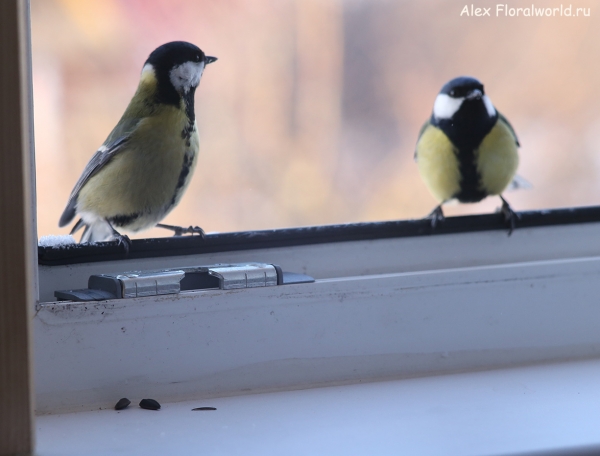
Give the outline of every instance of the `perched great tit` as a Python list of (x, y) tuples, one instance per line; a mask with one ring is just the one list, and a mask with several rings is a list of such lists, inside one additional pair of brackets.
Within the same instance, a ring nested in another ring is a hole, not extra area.
[(72, 229), (71, 234), (86, 226), (80, 242), (91, 242), (116, 239), (128, 249), (130, 241), (128, 237), (120, 234), (117, 229), (135, 232), (155, 226), (171, 229), (177, 234), (188, 232), (204, 233), (199, 227), (183, 228), (157, 224), (178, 204), (189, 182), (195, 167), (199, 143), (194, 107), (194, 95), (206, 65), (216, 61), (215, 57), (206, 56), (202, 50), (188, 42), (177, 41), (164, 44), (153, 51), (144, 64), (137, 90), (118, 123), (88, 163), (72, 191), (68, 202), (59, 222), (60, 228), (70, 223), (77, 214), (81, 217)]
[(509, 185), (515, 176), (519, 161), (518, 154), (519, 141), (511, 125), (494, 107), (489, 97), (485, 94), (483, 85), (476, 79), (469, 77), (459, 77), (450, 81), (443, 86), (435, 101), (432, 115), (422, 128), (416, 145), (415, 156), (421, 177), (432, 194), (440, 203), (429, 216), (433, 227), (444, 218), (441, 204), (455, 199), (463, 203), (471, 203), (478, 202), (490, 195), (498, 195), (502, 201), (502, 211), (509, 226), (509, 235), (514, 228), (517, 216), (501, 194)]

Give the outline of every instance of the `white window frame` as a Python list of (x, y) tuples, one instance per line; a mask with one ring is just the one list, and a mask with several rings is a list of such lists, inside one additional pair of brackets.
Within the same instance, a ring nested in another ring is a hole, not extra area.
[(74, 283), (84, 286), (90, 274), (251, 261), (280, 264), (284, 269), (313, 275), (317, 282), (255, 289), (198, 291), (158, 297), (78, 303), (39, 303), (34, 320), (38, 414), (112, 407), (116, 398), (143, 389), (167, 400), (182, 400), (198, 396), (215, 396), (422, 375), (594, 357), (600, 355), (600, 309), (596, 299), (600, 265), (600, 222), (517, 229), (510, 238), (503, 230), (445, 235), (346, 242), (164, 258), (39, 267), (40, 291), (63, 288)]

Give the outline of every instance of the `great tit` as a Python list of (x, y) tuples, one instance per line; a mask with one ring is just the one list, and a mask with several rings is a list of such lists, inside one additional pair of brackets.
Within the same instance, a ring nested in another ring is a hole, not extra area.
[(478, 202), (490, 195), (498, 195), (502, 201), (502, 211), (509, 226), (509, 234), (513, 231), (517, 215), (511, 208), (501, 194), (509, 185), (515, 176), (519, 161), (517, 149), (520, 145), (514, 130), (505, 117), (496, 110), (490, 99), (485, 93), (483, 84), (473, 77), (458, 77), (445, 84), (435, 99), (432, 116), (421, 128), (415, 151), (415, 157), (421, 177), (432, 194), (440, 203), (429, 216), (433, 227), (444, 218), (442, 204), (455, 199), (463, 203), (471, 203)]
[(73, 190), (59, 222), (60, 228), (70, 223), (76, 215), (81, 217), (72, 229), (71, 234), (85, 226), (80, 243), (116, 239), (128, 249), (130, 241), (128, 237), (120, 234), (117, 229), (135, 232), (156, 226), (172, 229), (178, 234), (185, 232), (204, 232), (198, 227), (183, 228), (157, 224), (178, 204), (189, 182), (195, 167), (199, 143), (194, 107), (194, 95), (206, 65), (216, 61), (215, 57), (206, 56), (202, 50), (189, 42), (177, 41), (164, 44), (153, 51), (144, 64), (137, 90), (118, 123), (88, 163)]

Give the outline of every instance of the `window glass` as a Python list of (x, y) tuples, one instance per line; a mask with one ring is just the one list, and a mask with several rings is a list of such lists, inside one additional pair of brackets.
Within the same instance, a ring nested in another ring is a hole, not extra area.
[[(31, 0), (39, 235), (67, 233), (70, 227), (59, 229), (57, 223), (72, 189), (83, 168), (117, 122), (135, 90), (144, 60), (155, 47), (172, 40), (188, 40), (220, 60), (206, 69), (195, 99), (201, 142), (198, 166), (185, 196), (163, 223), (200, 226), (209, 232), (217, 232), (423, 217), (437, 205), (420, 178), (412, 156), (420, 127), (429, 116), (439, 88), (451, 78), (464, 74), (479, 78), (496, 107), (511, 121), (521, 141), (519, 172), (534, 188), (504, 195), (516, 210), (600, 204), (600, 6), (592, 0), (578, 0), (572, 3), (543, 1), (543, 17), (530, 17), (539, 6), (529, 1), (512, 1), (499, 10), (496, 2), (482, 1), (473, 7), (489, 8), (490, 16), (471, 16), (471, 5), (454, 1), (312, 0), (233, 0), (221, 1), (175, 0)], [(481, 203), (446, 207), (446, 215), (492, 211), (500, 205), (497, 197)], [(133, 237), (169, 236), (170, 232), (154, 228)]]

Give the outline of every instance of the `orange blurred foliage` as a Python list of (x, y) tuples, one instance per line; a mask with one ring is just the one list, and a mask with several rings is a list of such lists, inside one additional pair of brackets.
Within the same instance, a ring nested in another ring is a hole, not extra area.
[[(206, 70), (195, 99), (201, 142), (198, 168), (180, 205), (165, 219), (165, 224), (200, 225), (209, 232), (422, 217), (436, 205), (419, 178), (413, 159), (414, 144), (421, 125), (429, 115), (438, 90), (450, 78), (467, 73), (480, 79), (497, 108), (510, 119), (522, 143), (520, 172), (535, 188), (507, 195), (515, 210), (596, 204), (600, 202), (600, 24), (600, 9), (593, 0), (579, 0), (572, 6), (591, 8), (591, 17), (460, 17), (464, 5), (455, 1), (281, 0), (32, 0), (32, 25), (39, 236), (61, 233), (56, 224), (73, 186), (88, 160), (115, 125), (135, 90), (142, 65), (151, 50), (169, 40), (188, 40), (220, 59)], [(494, 210), (500, 203), (492, 198), (476, 205), (448, 206), (448, 215)], [(170, 233), (155, 228), (133, 237), (166, 236)], [(511, 2), (510, 7), (531, 6), (530, 0)], [(477, 6), (495, 6), (495, 2), (481, 0)], [(560, 5), (559, 1), (544, 1), (544, 6)]]

